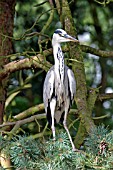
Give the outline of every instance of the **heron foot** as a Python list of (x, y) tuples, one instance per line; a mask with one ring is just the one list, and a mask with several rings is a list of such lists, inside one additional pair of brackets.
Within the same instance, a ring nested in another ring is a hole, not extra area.
[(53, 141), (56, 141), (56, 138), (54, 136)]
[(81, 151), (76, 148), (73, 148), (72, 151), (75, 152), (79, 152)]

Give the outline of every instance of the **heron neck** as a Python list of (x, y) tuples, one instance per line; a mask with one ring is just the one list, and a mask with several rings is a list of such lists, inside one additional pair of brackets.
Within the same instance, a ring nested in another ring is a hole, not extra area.
[(64, 57), (60, 44), (59, 45), (58, 43), (53, 46), (53, 51), (55, 63), (55, 69), (56, 75), (58, 75), (63, 83), (64, 75)]

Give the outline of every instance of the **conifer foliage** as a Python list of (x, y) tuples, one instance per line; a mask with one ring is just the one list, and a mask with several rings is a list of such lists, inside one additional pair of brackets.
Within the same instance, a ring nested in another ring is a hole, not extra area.
[[(82, 146), (83, 149), (78, 152), (73, 152), (68, 138), (67, 134), (61, 131), (58, 133), (56, 141), (51, 140), (53, 139), (46, 140), (44, 139), (42, 143), (41, 140), (35, 140), (26, 136), (20, 136), (14, 137), (11, 141), (7, 140), (7, 138), (0, 137), (0, 144), (1, 150), (5, 152), (10, 158), (11, 159), (13, 168), (18, 170), (22, 170), (26, 169), (31, 170), (75, 170), (73, 169), (80, 170), (93, 170), (94, 169), (99, 170), (97, 169), (105, 170), (113, 168), (113, 131), (109, 132), (107, 128), (106, 128), (102, 125), (92, 130), (92, 131), (86, 139), (84, 146)], [(3, 170), (2, 166), (0, 170)]]

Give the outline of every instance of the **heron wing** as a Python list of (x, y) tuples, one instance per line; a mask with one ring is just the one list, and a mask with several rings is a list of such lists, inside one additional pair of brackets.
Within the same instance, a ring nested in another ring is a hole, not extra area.
[(43, 98), (45, 109), (46, 113), (47, 111), (48, 103), (49, 103), (51, 99), (54, 94), (54, 79), (55, 81), (54, 74), (54, 67), (55, 66), (51, 67), (49, 71), (48, 71), (44, 82), (43, 91)]
[(67, 70), (68, 82), (69, 86), (70, 96), (71, 102), (73, 102), (76, 91), (76, 83), (73, 71), (72, 70), (68, 68)]

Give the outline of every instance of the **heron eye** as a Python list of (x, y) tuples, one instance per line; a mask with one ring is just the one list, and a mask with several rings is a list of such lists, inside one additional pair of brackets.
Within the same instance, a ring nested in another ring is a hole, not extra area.
[(64, 34), (60, 33), (58, 34), (62, 37), (64, 37)]

